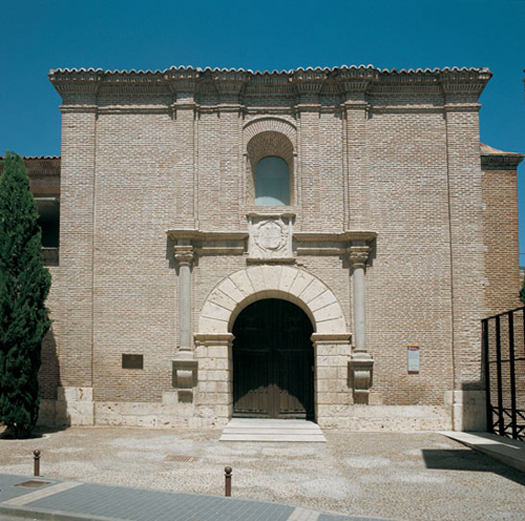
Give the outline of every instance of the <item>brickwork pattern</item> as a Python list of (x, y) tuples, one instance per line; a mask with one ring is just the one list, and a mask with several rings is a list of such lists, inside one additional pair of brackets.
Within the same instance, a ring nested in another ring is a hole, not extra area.
[[(192, 403), (178, 403), (170, 366), (178, 347), (178, 269), (172, 255), (173, 241), (165, 236), (166, 228), (209, 232), (247, 232), (246, 214), (258, 209), (253, 204), (254, 165), (264, 155), (279, 155), (289, 163), (292, 180), (292, 205), (264, 210), (295, 213), (294, 232), (333, 235), (349, 230), (372, 230), (377, 233), (367, 268), (367, 348), (375, 361), (369, 408), (354, 407), (347, 366), (352, 345), (330, 340), (316, 341), (317, 420), (331, 426), (385, 425), (394, 408), (399, 416), (390, 425), (409, 423), (416, 428), (447, 426), (446, 392), (481, 389), (479, 320), (486, 311), (507, 302), (512, 276), (497, 274), (496, 255), (503, 251), (492, 232), (501, 218), (499, 198), (507, 200), (505, 223), (512, 235), (503, 253), (515, 255), (515, 184), (505, 173), (483, 177), (480, 160), (477, 98), (490, 75), (484, 70), (398, 73), (381, 73), (367, 68), (338, 70), (337, 77), (321, 70), (247, 76), (243, 71), (203, 71), (170, 69), (162, 76), (149, 72), (121, 86), (122, 73), (56, 72), (50, 76), (63, 98), (62, 220), (60, 266), (57, 270), (56, 287), (60, 313), (56, 333), (62, 386), (92, 388), (99, 422), (133, 422), (134, 413), (144, 425), (182, 422), (206, 425), (224, 422), (231, 414), (231, 325), (216, 338), (197, 338), (195, 348), (199, 376)], [(248, 267), (247, 250), (232, 250), (232, 240), (224, 238), (222, 253), (197, 252), (192, 268), (192, 331), (197, 335), (212, 289)], [(294, 243), (295, 268), (318, 278), (334, 295), (341, 310), (339, 334), (353, 332), (351, 270), (342, 245), (320, 254), (299, 255)], [(407, 345), (419, 345), (422, 365), (419, 374), (407, 374)], [(122, 353), (144, 355), (144, 370), (121, 369)], [(492, 291), (499, 283), (505, 283), (505, 293)]]
[(485, 312), (488, 317), (518, 307), (522, 304), (519, 298), (520, 281), (519, 270), (519, 247), (517, 191), (517, 177), (516, 170), (491, 170), (483, 170), (483, 200), (485, 210), (483, 216), (484, 243), (487, 249), (485, 256), (485, 276), (487, 280)]

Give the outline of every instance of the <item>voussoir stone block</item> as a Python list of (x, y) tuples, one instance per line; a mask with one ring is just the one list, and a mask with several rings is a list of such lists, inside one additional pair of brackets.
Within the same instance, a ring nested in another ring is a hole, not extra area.
[(216, 305), (226, 309), (230, 311), (234, 310), (238, 300), (237, 301), (223, 291), (223, 286), (221, 283), (221, 287), (217, 288), (211, 292), (208, 298), (208, 302)]
[(244, 297), (246, 297), (256, 292), (252, 284), (250, 279), (247, 274), (247, 270), (242, 270), (231, 274), (230, 273), (229, 277), (236, 286), (238, 290), (242, 293)]
[(262, 267), (257, 267), (246, 270), (246, 273), (250, 281), (255, 293), (263, 293), (268, 289), (265, 283), (264, 276), (264, 272)]
[(304, 271), (300, 270), (297, 275), (290, 289), (290, 293), (295, 296), (299, 298), (301, 294), (306, 288), (314, 279), (311, 275)]
[(246, 297), (246, 293), (245, 293), (228, 277), (222, 281), (216, 290), (223, 292), (227, 296), (233, 301), (235, 305)]
[(276, 290), (278, 289), (281, 276), (282, 268), (281, 266), (260, 266), (262, 271), (266, 290)]
[(285, 293), (289, 293), (292, 285), (299, 272), (298, 270), (293, 268), (287, 267), (283, 267), (281, 273), (281, 277), (278, 286), (279, 290)]

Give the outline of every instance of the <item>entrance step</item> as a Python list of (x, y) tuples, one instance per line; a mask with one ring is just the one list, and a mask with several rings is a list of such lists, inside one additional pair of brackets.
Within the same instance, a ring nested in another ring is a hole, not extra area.
[(326, 443), (326, 439), (318, 425), (310, 421), (303, 420), (239, 418), (233, 418), (225, 428), (219, 441), (263, 442), (322, 442)]

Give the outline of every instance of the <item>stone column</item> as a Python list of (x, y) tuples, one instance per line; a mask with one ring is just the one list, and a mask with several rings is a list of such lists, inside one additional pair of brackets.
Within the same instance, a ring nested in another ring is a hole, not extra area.
[(349, 364), (350, 380), (354, 390), (354, 403), (368, 403), (369, 391), (372, 384), (372, 378), (373, 360), (366, 348), (366, 292), (365, 269), (366, 263), (368, 259), (370, 248), (365, 241), (353, 241), (352, 245), (349, 249), (349, 259), (352, 266), (354, 330), (353, 334), (354, 340), (354, 347)]
[(178, 351), (173, 362), (173, 369), (174, 385), (178, 390), (178, 397), (180, 402), (193, 402), (193, 388), (196, 384), (197, 372), (197, 362), (194, 355), (191, 328), (191, 268), (194, 256), (193, 249), (191, 245), (191, 241), (186, 239), (180, 239), (174, 249), (174, 255), (179, 267), (179, 340)]

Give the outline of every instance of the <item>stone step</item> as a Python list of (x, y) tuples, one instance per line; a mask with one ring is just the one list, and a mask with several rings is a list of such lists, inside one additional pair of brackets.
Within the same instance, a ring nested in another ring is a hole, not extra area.
[(318, 425), (312, 422), (304, 420), (279, 420), (265, 419), (233, 418), (225, 428), (219, 441), (275, 442), (326, 442), (324, 435)]
[(326, 440), (322, 434), (321, 436), (315, 435), (288, 435), (280, 434), (282, 435), (274, 434), (276, 435), (268, 434), (223, 434), (219, 441), (229, 441), (252, 442), (317, 442), (326, 443)]
[(225, 428), (222, 434), (251, 434), (264, 433), (271, 432), (272, 434), (295, 435), (321, 435), (323, 434), (314, 429), (287, 429), (281, 428), (263, 429), (265, 430), (253, 428), (249, 429), (239, 428)]

